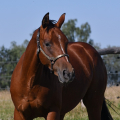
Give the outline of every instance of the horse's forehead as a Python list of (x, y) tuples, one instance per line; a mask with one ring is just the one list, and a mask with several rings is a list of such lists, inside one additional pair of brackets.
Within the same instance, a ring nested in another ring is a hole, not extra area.
[(61, 34), (60, 30), (59, 30), (55, 28), (52, 29), (48, 31), (49, 32), (45, 31), (44, 36), (45, 39), (48, 39), (46, 38), (51, 39), (53, 37), (53, 33), (56, 37), (61, 38)]
[(59, 38), (57, 39), (61, 39), (62, 36), (63, 38), (63, 34), (60, 29), (56, 28), (55, 30), (54, 28), (54, 34)]

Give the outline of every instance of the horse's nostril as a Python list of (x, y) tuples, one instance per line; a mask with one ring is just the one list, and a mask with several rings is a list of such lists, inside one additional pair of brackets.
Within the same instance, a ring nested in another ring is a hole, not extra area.
[(74, 70), (70, 73), (69, 71), (65, 70), (63, 70), (63, 76), (66, 82), (70, 82), (73, 81), (74, 77), (75, 79), (75, 74)]
[(63, 70), (63, 75), (65, 79), (69, 79), (70, 75), (70, 74), (67, 70)]
[(63, 75), (67, 74), (67, 71), (65, 70), (63, 70)]

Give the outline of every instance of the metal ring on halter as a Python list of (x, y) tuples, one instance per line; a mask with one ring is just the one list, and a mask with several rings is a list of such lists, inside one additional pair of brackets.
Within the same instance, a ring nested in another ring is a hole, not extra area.
[(55, 64), (56, 60), (62, 57), (66, 57), (65, 56), (69, 57), (69, 55), (67, 54), (61, 54), (63, 55), (59, 55), (55, 58), (53, 58), (49, 61), (51, 61), (51, 70), (50, 70), (52, 74), (53, 70), (53, 65)]
[(68, 54), (64, 54), (58, 55), (58, 56), (54, 58), (55, 57), (50, 57), (46, 54), (42, 48), (41, 48), (39, 39), (40, 37), (40, 27), (37, 34), (37, 40), (36, 38), (37, 42), (37, 54), (39, 58), (39, 56), (40, 50), (49, 61), (50, 59), (51, 65), (51, 70), (49, 71), (53, 72), (53, 65), (55, 64), (56, 60), (62, 57), (66, 57), (65, 56), (69, 57), (69, 55)]

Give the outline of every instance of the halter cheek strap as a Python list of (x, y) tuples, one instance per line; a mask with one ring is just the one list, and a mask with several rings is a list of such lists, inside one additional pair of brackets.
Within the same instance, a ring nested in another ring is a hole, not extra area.
[(44, 51), (41, 47), (40, 44), (40, 40), (39, 42), (40, 38), (40, 27), (38, 30), (36, 41), (37, 39), (37, 55), (39, 59), (39, 56), (40, 50), (49, 61), (50, 59), (51, 65), (51, 70), (50, 70), (52, 74), (53, 70), (53, 65), (55, 64), (56, 60), (62, 57), (66, 57), (65, 56), (69, 57), (69, 55), (68, 54), (64, 54), (58, 55), (58, 56), (54, 58), (55, 57), (49, 57)]

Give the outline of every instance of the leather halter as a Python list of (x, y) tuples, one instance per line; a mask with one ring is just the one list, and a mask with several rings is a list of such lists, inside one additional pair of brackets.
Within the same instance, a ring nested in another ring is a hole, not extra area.
[(37, 56), (39, 57), (40, 50), (49, 61), (50, 59), (51, 65), (51, 69), (50, 70), (52, 74), (53, 70), (53, 65), (55, 64), (56, 60), (62, 57), (66, 57), (65, 56), (69, 57), (69, 55), (68, 54), (64, 54), (58, 55), (58, 56), (54, 58), (55, 57), (49, 57), (44, 51), (41, 47), (40, 44), (40, 40), (39, 42), (40, 38), (40, 27), (37, 34), (37, 39), (36, 37), (37, 43)]

